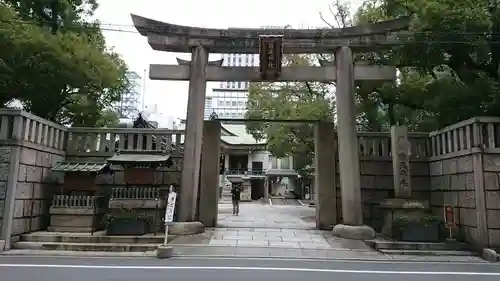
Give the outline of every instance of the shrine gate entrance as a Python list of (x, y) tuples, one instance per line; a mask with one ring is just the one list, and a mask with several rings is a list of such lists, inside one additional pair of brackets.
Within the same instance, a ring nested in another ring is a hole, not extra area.
[[(178, 216), (181, 221), (200, 221), (206, 226), (215, 226), (217, 218), (219, 154), (220, 150), (220, 124), (216, 121), (204, 121), (204, 106), (207, 81), (296, 81), (336, 82), (336, 92), (338, 135), (338, 150), (342, 204), (343, 224), (337, 224), (336, 218), (334, 124), (319, 122), (316, 126), (316, 219), (316, 228), (329, 229), (334, 225), (334, 234), (345, 238), (368, 239), (374, 235), (374, 230), (363, 224), (358, 147), (356, 132), (356, 110), (354, 94), (356, 80), (396, 80), (396, 67), (354, 64), (353, 51), (367, 51), (383, 47), (387, 48), (399, 43), (396, 39), (397, 32), (407, 28), (409, 20), (403, 19), (347, 28), (307, 30), (301, 29), (210, 29), (176, 25), (132, 15), (134, 25), (141, 35), (146, 36), (153, 50), (192, 53), (191, 61), (178, 60), (179, 65), (150, 65), (150, 79), (163, 80), (189, 81), (189, 90), (185, 141)], [(209, 61), (208, 53), (260, 53), (261, 67), (222, 67), (222, 60)], [(320, 67), (310, 66), (281, 67), (281, 53), (290, 54), (332, 53), (336, 57), (334, 62), (322, 61)]]

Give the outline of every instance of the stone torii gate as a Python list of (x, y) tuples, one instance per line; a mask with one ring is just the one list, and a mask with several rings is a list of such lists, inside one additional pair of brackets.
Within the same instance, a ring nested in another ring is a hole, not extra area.
[[(293, 29), (214, 29), (175, 25), (138, 16), (132, 15), (133, 23), (141, 35), (146, 36), (151, 47), (155, 50), (162, 51), (192, 53), (191, 61), (178, 60), (179, 65), (150, 65), (150, 80), (168, 80), (189, 81), (189, 89), (186, 130), (178, 216), (181, 221), (193, 221), (197, 219), (198, 189), (201, 174), (203, 185), (200, 192), (200, 220), (207, 226), (215, 226), (217, 218), (217, 195), (218, 181), (217, 174), (219, 157), (220, 125), (208, 120), (204, 129), (204, 106), (207, 81), (265, 81), (261, 74), (259, 67), (221, 67), (222, 60), (208, 62), (209, 53), (258, 53), (261, 36), (282, 36), (281, 48), (284, 54), (335, 53), (335, 62), (322, 62), (320, 67), (300, 66), (283, 68), (275, 81), (336, 81), (336, 96), (338, 124), (338, 142), (343, 224), (336, 226), (335, 165), (335, 152), (333, 146), (335, 135), (333, 124), (319, 123), (316, 127), (316, 160), (317, 228), (328, 229), (334, 224), (334, 234), (342, 237), (360, 239), (370, 238), (375, 234), (372, 228), (363, 225), (359, 160), (359, 149), (356, 133), (356, 111), (354, 95), (355, 80), (396, 80), (396, 68), (392, 66), (355, 65), (353, 61), (353, 51), (365, 51), (392, 46), (401, 43), (396, 40), (397, 32), (407, 28), (409, 19), (401, 19), (373, 24), (337, 29), (319, 29), (315, 30)], [(213, 159), (210, 163), (202, 159)]]

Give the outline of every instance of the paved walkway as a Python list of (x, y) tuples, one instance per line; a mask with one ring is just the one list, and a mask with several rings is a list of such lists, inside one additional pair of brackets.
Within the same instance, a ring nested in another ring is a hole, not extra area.
[(315, 229), (315, 209), (307, 206), (287, 205), (275, 205), (263, 204), (259, 202), (244, 202), (240, 204), (240, 212), (239, 216), (232, 216), (232, 204), (219, 204), (218, 223), (218, 227), (227, 228), (264, 228), (287, 229)]
[[(259, 257), (309, 259), (322, 259), (383, 260), (469, 262), (485, 262), (477, 257), (443, 256), (406, 256), (382, 254), (368, 247), (363, 241), (338, 238), (333, 236), (330, 231), (323, 231), (315, 230), (315, 209), (307, 206), (281, 205), (273, 205), (257, 203), (241, 203), (239, 216), (232, 216), (232, 204), (219, 204), (219, 228), (209, 229), (204, 233), (198, 235), (180, 236), (170, 243), (174, 249), (174, 256), (195, 257)], [(50, 251), (50, 255), (101, 256), (123, 256), (154, 257), (156, 252), (136, 252), (116, 253), (88, 252)], [(33, 250), (12, 250), (1, 254), (5, 255), (47, 255), (47, 251)]]
[(329, 250), (352, 250), (370, 252), (375, 252), (363, 242), (333, 237), (330, 231), (315, 230), (315, 209), (307, 206), (295, 205), (273, 205), (257, 203), (241, 203), (240, 208), (240, 214), (237, 216), (232, 215), (232, 204), (219, 204), (219, 214), (218, 227), (211, 230), (211, 234), (208, 245), (215, 246), (244, 247), (269, 248), (308, 250), (318, 249)]

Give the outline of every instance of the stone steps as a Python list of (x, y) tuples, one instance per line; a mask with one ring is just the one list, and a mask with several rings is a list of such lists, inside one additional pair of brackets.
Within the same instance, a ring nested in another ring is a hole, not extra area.
[(152, 251), (156, 250), (160, 243), (156, 244), (138, 244), (116, 243), (74, 243), (52, 242), (40, 242), (20, 241), (13, 244), (13, 249), (36, 250), (43, 250), (66, 251), (82, 251), (105, 252), (143, 252)]
[(425, 256), (477, 256), (477, 253), (472, 252), (468, 251), (438, 250), (388, 250), (382, 249), (378, 251), (383, 254), (394, 255), (404, 255)]
[[(49, 242), (72, 243), (120, 243), (131, 244), (135, 243), (140, 244), (159, 244), (163, 243), (164, 237), (163, 235), (159, 235), (127, 236), (109, 236), (96, 234), (96, 235), (81, 234), (75, 233), (71, 233), (71, 235), (55, 235), (39, 233), (34, 233), (30, 234), (24, 234), (20, 236), (20, 241), (25, 242)], [(172, 240), (175, 236), (169, 234), (169, 240)]]
[[(12, 245), (12, 249), (35, 250), (64, 251), (83, 251), (87, 252), (91, 251), (114, 252), (141, 252), (154, 251), (158, 246), (164, 242), (164, 238), (163, 234), (154, 235), (150, 234), (135, 236), (108, 236), (102, 231), (97, 232), (92, 235), (89, 233), (66, 233), (46, 232), (42, 231), (29, 234), (24, 234), (20, 236), (20, 240)], [(168, 240), (171, 241), (177, 236), (170, 234)]]
[(377, 250), (383, 249), (388, 250), (456, 250), (460, 251), (460, 250), (464, 251), (469, 250), (469, 246), (465, 243), (461, 243), (457, 242), (450, 243), (444, 242), (445, 243), (433, 242), (414, 242), (392, 241), (375, 241), (377, 240), (368, 242), (371, 246)]
[(420, 255), (443, 256), (477, 256), (477, 253), (469, 251), (469, 247), (467, 244), (458, 242), (445, 242), (441, 243), (425, 242), (410, 242), (394, 241), (372, 240), (367, 242), (367, 244), (381, 253), (393, 255)]

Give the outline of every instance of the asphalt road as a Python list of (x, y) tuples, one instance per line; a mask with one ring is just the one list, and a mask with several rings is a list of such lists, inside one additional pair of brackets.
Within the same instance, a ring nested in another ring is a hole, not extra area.
[(385, 281), (444, 281), (461, 280), (465, 281), (500, 280), (500, 264), (478, 263), (433, 263), (342, 261), (318, 261), (296, 260), (258, 259), (245, 259), (241, 258), (231, 259), (187, 259), (183, 258), (166, 260), (160, 260), (152, 258), (93, 258), (4, 256), (0, 258), (0, 281), (107, 281), (115, 280), (126, 281), (166, 281), (191, 280), (218, 281), (222, 280), (241, 281), (270, 280), (274, 281), (281, 280), (293, 281), (298, 280)]

